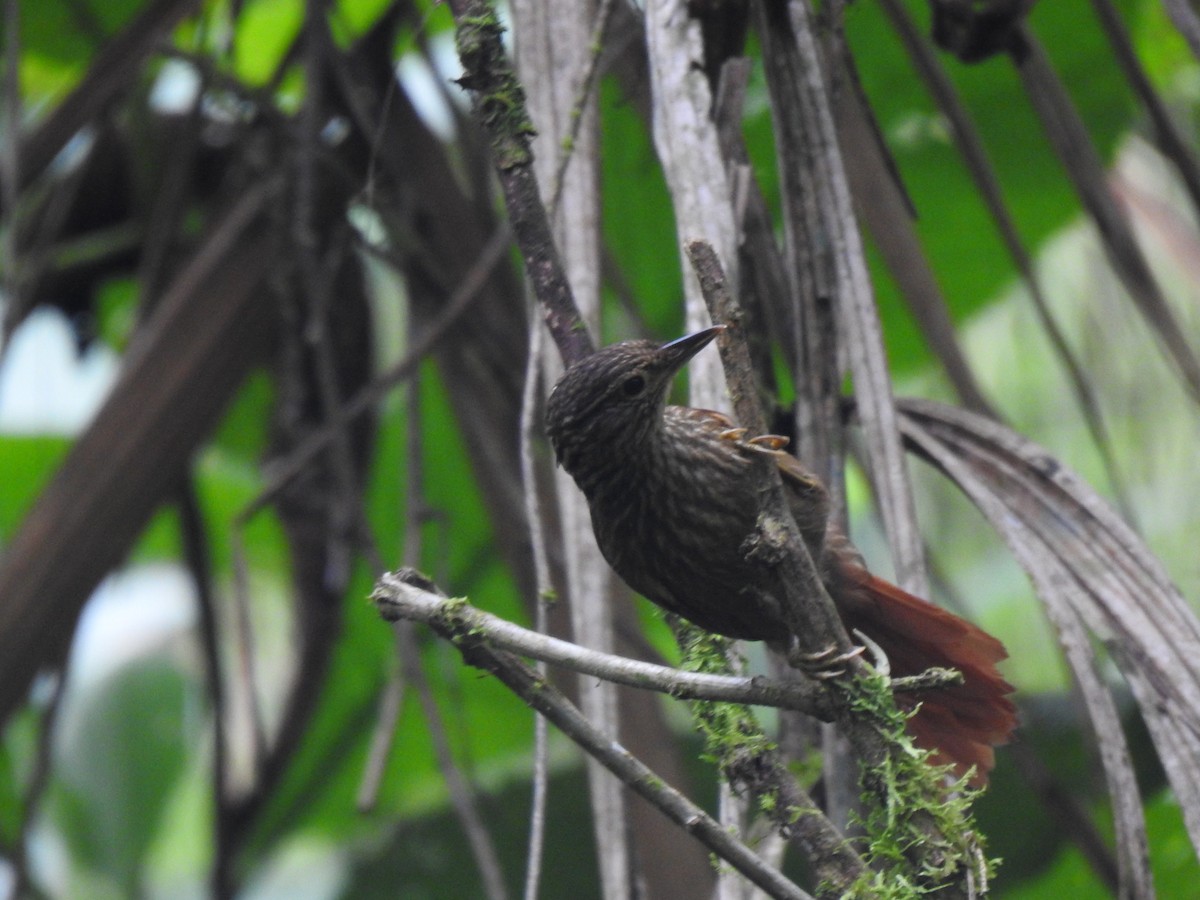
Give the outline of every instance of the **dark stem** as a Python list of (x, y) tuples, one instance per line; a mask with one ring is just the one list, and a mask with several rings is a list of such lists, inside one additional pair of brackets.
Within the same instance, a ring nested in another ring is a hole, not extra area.
[(487, 0), (453, 0), (450, 4), (457, 23), (456, 41), (464, 73), (458, 84), (472, 93), (474, 115), (487, 136), (511, 224), (533, 292), (542, 308), (544, 318), (567, 367), (593, 352), (594, 345), (576, 305), (554, 241), (533, 170), (533, 154), (529, 139), (534, 130), (526, 114), (524, 94), (500, 41), (503, 29)]

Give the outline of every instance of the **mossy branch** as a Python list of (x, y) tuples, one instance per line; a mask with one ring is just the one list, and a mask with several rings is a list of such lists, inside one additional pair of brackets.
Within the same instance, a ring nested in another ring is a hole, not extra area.
[[(777, 749), (761, 729), (752, 710), (742, 704), (696, 700), (690, 704), (705, 743), (706, 755), (720, 768), (733, 791), (750, 793), (760, 810), (810, 863), (821, 886), (818, 897), (841, 897), (851, 895), (856, 885), (870, 877), (864, 862), (791, 773)], [(697, 628), (679, 619), (672, 624), (683, 655), (682, 666), (686, 671), (731, 676), (730, 641)]]
[(525, 95), (502, 44), (503, 29), (492, 6), (485, 0), (453, 0), (450, 4), (457, 23), (456, 42), (464, 73), (458, 83), (472, 94), (474, 115), (488, 139), (512, 229), (533, 290), (565, 365), (570, 365), (594, 351), (594, 345), (576, 305), (553, 238), (533, 169), (533, 153), (529, 138), (535, 132), (526, 110)]

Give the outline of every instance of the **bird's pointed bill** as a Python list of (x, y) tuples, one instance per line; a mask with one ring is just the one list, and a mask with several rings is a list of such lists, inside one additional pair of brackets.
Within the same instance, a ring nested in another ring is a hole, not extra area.
[(727, 327), (723, 325), (717, 325), (686, 335), (664, 344), (661, 349), (670, 360), (672, 370), (678, 370), (707, 345)]

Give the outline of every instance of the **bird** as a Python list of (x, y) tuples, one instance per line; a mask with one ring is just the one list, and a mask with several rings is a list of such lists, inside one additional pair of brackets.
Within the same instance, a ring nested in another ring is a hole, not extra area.
[(964, 676), (962, 682), (926, 692), (907, 723), (916, 743), (981, 787), (994, 765), (994, 747), (1008, 741), (1016, 726), (1016, 708), (1009, 696), (1013, 689), (996, 667), (1008, 655), (1001, 642), (972, 623), (871, 574), (857, 550), (831, 518), (829, 493), (820, 480), (784, 448), (788, 439), (772, 435), (750, 437), (722, 412), (667, 404), (674, 376), (724, 329), (720, 324), (663, 344), (647, 340), (629, 340), (605, 346), (567, 367), (547, 398), (544, 424), (557, 461), (585, 495), (599, 549), (612, 568), (631, 588), (665, 610), (719, 635), (787, 647), (794, 637), (755, 564), (746, 559), (743, 543), (755, 531), (760, 511), (758, 458), (765, 454), (777, 464), (797, 529), (848, 632), (860, 631), (886, 656), (892, 677), (915, 675), (933, 667), (955, 668)]

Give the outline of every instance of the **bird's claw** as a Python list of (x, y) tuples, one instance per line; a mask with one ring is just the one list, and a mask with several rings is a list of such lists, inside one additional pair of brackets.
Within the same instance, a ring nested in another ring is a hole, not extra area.
[(765, 434), (750, 439), (748, 443), (755, 446), (762, 447), (772, 450), (783, 450), (790, 442), (790, 438), (781, 435)]
[(790, 439), (785, 436), (770, 434), (759, 435), (746, 440), (748, 429), (744, 427), (735, 427), (720, 431), (719, 437), (739, 443), (743, 443), (759, 449), (776, 450), (781, 450), (790, 443)]
[(813, 653), (806, 653), (793, 646), (788, 655), (789, 663), (816, 680), (828, 680), (840, 677), (846, 673), (845, 664), (862, 655), (866, 649), (863, 645), (856, 646), (840, 654), (836, 645), (832, 645)]
[(865, 649), (869, 651), (872, 665), (878, 673), (890, 681), (891, 674), (890, 661), (880, 645), (858, 629), (853, 629), (853, 636), (859, 640), (863, 646), (857, 648), (861, 651)]

